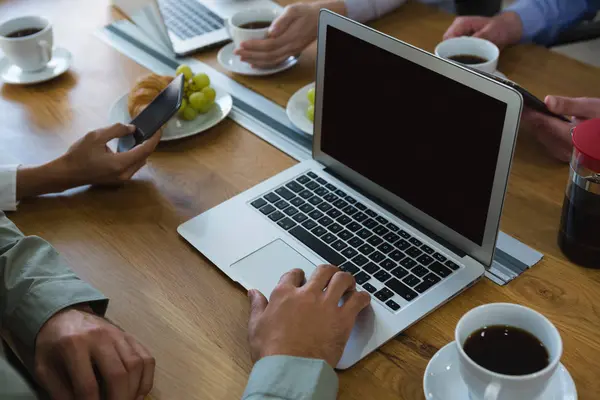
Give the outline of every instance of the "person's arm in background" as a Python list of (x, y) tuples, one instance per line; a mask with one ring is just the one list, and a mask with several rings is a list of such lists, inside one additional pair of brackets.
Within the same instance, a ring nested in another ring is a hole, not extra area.
[(9, 211), (14, 211), (19, 200), (48, 193), (57, 193), (75, 187), (88, 184), (109, 184), (122, 182), (131, 178), (145, 163), (147, 158), (155, 148), (160, 139), (160, 135), (156, 134), (149, 140), (129, 151), (124, 153), (114, 153), (106, 146), (109, 141), (132, 133), (135, 128), (128, 125), (116, 124), (109, 127), (96, 130), (89, 133), (77, 142), (62, 156), (48, 163), (38, 166), (26, 166), (12, 165), (0, 166), (0, 210)]
[(267, 39), (246, 41), (241, 44), (240, 48), (235, 51), (243, 61), (250, 63), (253, 67), (262, 68), (268, 68), (279, 64), (291, 56), (297, 56), (316, 39), (320, 9), (327, 9), (360, 22), (366, 22), (382, 16), (403, 4), (407, 0), (322, 0), (310, 3), (297, 3), (286, 7), (282, 15), (273, 22)]
[[(40, 238), (33, 236), (25, 237), (0, 211), (0, 331), (9, 333), (10, 341), (30, 372), (53, 399), (100, 399), (100, 389), (93, 370), (95, 365), (104, 381), (110, 399), (136, 399), (149, 393), (152, 386), (154, 361), (146, 349), (133, 338), (101, 317), (106, 310), (108, 301), (101, 293), (75, 275), (52, 246)], [(12, 388), (0, 387), (0, 398), (4, 398), (3, 393), (10, 393)]]
[[(284, 399), (289, 400), (334, 400), (338, 391), (338, 380), (334, 368), (340, 360), (359, 312), (369, 305), (370, 299), (369, 293), (356, 291), (355, 279), (350, 274), (332, 266), (319, 266), (307, 282), (302, 270), (296, 269), (284, 274), (268, 300), (257, 290), (250, 290), (248, 294), (251, 301), (251, 315), (249, 321), (249, 339), (252, 358), (256, 363), (251, 374), (242, 400)], [(339, 306), (342, 296), (345, 304)]]
[(589, 12), (600, 10), (600, 0), (519, 0), (492, 18), (470, 16), (457, 18), (444, 34), (444, 39), (461, 36), (471, 36), (480, 37), (492, 41), (501, 48), (523, 41), (533, 41), (540, 44), (549, 44), (555, 39), (559, 32), (576, 22)]

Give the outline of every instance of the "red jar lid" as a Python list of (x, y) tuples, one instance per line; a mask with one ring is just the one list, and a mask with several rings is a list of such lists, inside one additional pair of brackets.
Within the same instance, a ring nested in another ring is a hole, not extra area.
[(573, 130), (572, 139), (574, 147), (584, 156), (579, 160), (585, 167), (595, 172), (600, 173), (600, 118), (585, 121), (577, 125)]

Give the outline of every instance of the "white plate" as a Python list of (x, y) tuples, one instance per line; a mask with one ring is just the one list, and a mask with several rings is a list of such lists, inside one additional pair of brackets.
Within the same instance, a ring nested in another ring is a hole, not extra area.
[[(202, 132), (211, 128), (226, 118), (232, 108), (232, 97), (226, 92), (216, 87), (212, 86), (216, 92), (215, 104), (207, 114), (198, 114), (198, 117), (192, 121), (186, 121), (175, 116), (166, 125), (162, 135), (161, 141), (169, 141), (188, 137)], [(111, 124), (118, 123), (129, 123), (132, 119), (129, 114), (127, 105), (129, 93), (126, 93), (118, 99), (112, 105), (109, 112), (109, 120)]]
[(53, 50), (53, 57), (44, 69), (32, 72), (27, 72), (12, 64), (5, 56), (0, 59), (0, 78), (6, 83), (18, 85), (26, 85), (44, 82), (50, 80), (59, 76), (68, 70), (72, 61), (72, 56), (68, 49), (58, 47)]
[[(425, 396), (427, 400), (469, 400), (469, 394), (467, 388), (460, 375), (458, 363), (458, 355), (455, 342), (453, 341), (442, 348), (433, 356), (428, 365), (425, 372), (423, 382)], [(577, 393), (574, 382), (566, 368), (560, 363), (546, 390), (538, 400), (577, 400)]]
[(508, 79), (506, 75), (501, 72), (497, 70), (493, 73), (493, 74), (499, 77), (504, 79)]
[(241, 61), (240, 57), (233, 54), (235, 43), (229, 43), (220, 50), (218, 54), (218, 61), (222, 67), (232, 72), (243, 75), (256, 76), (263, 76), (275, 74), (286, 70), (296, 65), (298, 61), (298, 57), (290, 57), (285, 61), (276, 67), (267, 69), (262, 69), (252, 68), (250, 64)]
[(286, 111), (288, 117), (293, 124), (298, 128), (309, 135), (313, 135), (313, 123), (306, 117), (306, 111), (310, 103), (307, 97), (307, 94), (310, 89), (316, 87), (314, 82), (307, 85), (295, 92), (289, 100), (287, 104)]

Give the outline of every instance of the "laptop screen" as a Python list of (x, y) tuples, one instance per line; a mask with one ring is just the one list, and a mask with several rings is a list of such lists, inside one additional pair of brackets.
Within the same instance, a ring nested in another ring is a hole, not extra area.
[(505, 103), (328, 25), (326, 35), (325, 66), (322, 97), (321, 144), (322, 151), (475, 243), (482, 246), (506, 112)]

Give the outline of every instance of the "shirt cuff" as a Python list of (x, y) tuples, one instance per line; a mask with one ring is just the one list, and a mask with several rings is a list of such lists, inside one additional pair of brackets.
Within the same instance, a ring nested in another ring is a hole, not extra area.
[(521, 41), (526, 42), (532, 41), (536, 35), (545, 29), (546, 20), (546, 16), (541, 8), (536, 4), (538, 3), (528, 0), (520, 0), (504, 9), (504, 12), (512, 11), (516, 13), (521, 19), (523, 31)]
[(292, 400), (301, 399), (317, 399), (322, 400), (335, 399), (338, 391), (338, 378), (332, 367), (322, 360), (278, 355), (263, 358), (256, 363), (252, 371), (242, 399), (247, 400), (267, 398), (272, 398)]
[(17, 164), (13, 165), (0, 165), (0, 210), (7, 211), (15, 211), (17, 206), (16, 195), (16, 184), (17, 170), (20, 165)]
[(348, 18), (360, 22), (365, 22), (373, 20), (386, 14), (399, 7), (407, 1), (405, 0), (345, 0), (345, 4)]

